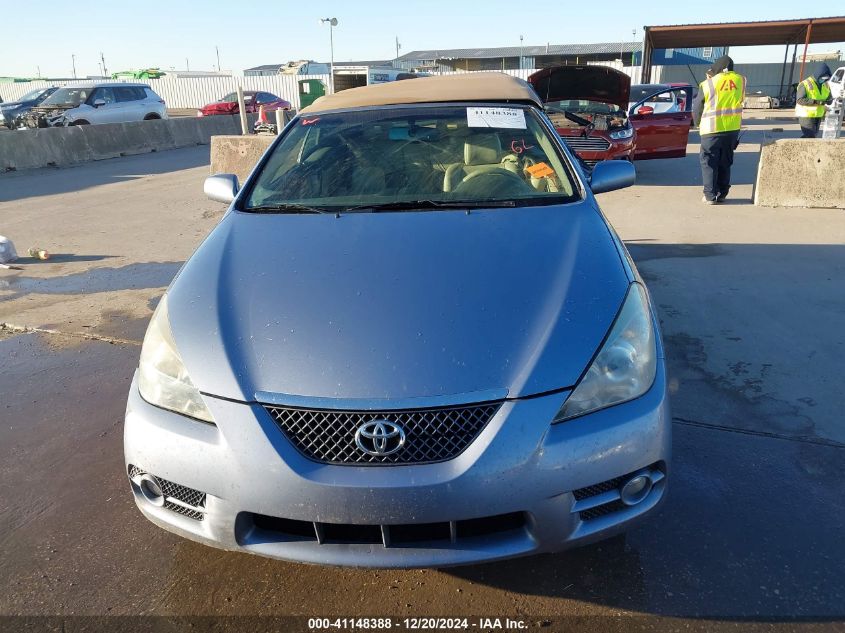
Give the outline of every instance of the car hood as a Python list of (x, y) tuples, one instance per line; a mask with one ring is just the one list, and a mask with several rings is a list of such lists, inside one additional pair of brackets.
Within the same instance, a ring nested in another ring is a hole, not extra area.
[(605, 66), (591, 66), (561, 66), (543, 69), (529, 76), (528, 80), (543, 101), (582, 100), (599, 102), (617, 105), (622, 111), (627, 109), (630, 93), (631, 79), (622, 72)]
[(16, 101), (14, 102), (8, 102), (0, 103), (0, 110), (14, 109), (23, 106), (29, 106), (35, 103), (32, 101)]
[(622, 302), (629, 282), (606, 224), (589, 201), (569, 205), (465, 212), (457, 211), (330, 215), (285, 215), (228, 213), (182, 270), (168, 291), (168, 309), (174, 339), (193, 382), (205, 393), (249, 402), (262, 392), (309, 397), (370, 400), (444, 397), (496, 390), (516, 397), (574, 386), (604, 338)]

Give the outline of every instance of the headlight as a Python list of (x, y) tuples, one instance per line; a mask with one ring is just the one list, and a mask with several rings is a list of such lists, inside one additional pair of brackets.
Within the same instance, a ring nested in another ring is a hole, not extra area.
[(558, 422), (637, 398), (646, 392), (654, 382), (656, 370), (656, 347), (655, 334), (645, 288), (637, 282), (630, 287), (623, 305), (604, 344), (588, 369), (553, 420)]
[(610, 133), (609, 135), (611, 139), (618, 140), (627, 139), (632, 137), (634, 133), (634, 128), (630, 126)]
[(149, 324), (142, 347), (139, 368), (139, 391), (144, 400), (156, 406), (207, 422), (214, 423), (213, 417), (206, 406), (198, 389), (193, 385), (174, 343), (170, 328), (165, 295), (161, 300)]

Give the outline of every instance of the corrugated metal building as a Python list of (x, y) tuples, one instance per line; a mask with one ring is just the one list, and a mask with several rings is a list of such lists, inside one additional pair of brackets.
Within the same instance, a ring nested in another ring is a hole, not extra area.
[[(280, 74), (282, 68), (288, 64), (267, 64), (249, 68), (244, 70), (244, 76), (271, 76)], [(334, 65), (336, 69), (346, 67), (390, 67), (393, 63), (389, 60), (368, 60), (364, 61), (335, 61)], [(319, 65), (328, 67), (329, 62), (313, 62)]]
[[(624, 66), (636, 66), (640, 64), (642, 43), (631, 41), (585, 44), (549, 44), (541, 46), (513, 46), (503, 47), (415, 50), (400, 57), (392, 63), (399, 68), (442, 71), (512, 70), (522, 68), (541, 68), (559, 64), (580, 64), (612, 61), (621, 59)], [(653, 64), (660, 65), (708, 64), (726, 52), (726, 47), (701, 47), (685, 49), (674, 49), (655, 51)]]

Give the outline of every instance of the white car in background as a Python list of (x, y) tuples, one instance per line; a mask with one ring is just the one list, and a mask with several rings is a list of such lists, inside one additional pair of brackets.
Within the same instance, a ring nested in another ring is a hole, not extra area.
[(642, 100), (651, 97), (653, 97), (639, 104), (640, 107), (645, 106), (652, 108), (654, 114), (658, 114), (679, 112), (683, 110), (679, 101), (679, 96), (677, 92), (672, 92), (673, 85), (667, 84), (636, 84), (630, 86), (629, 109)]
[(843, 96), (843, 87), (845, 87), (845, 66), (836, 69), (832, 74), (831, 78), (828, 82), (832, 97), (835, 100), (839, 97)]
[(30, 128), (109, 123), (118, 123), (147, 120), (167, 119), (167, 112), (164, 100), (145, 84), (116, 82), (112, 83), (70, 85), (59, 89), (38, 106), (32, 109), (22, 122), (24, 126)]

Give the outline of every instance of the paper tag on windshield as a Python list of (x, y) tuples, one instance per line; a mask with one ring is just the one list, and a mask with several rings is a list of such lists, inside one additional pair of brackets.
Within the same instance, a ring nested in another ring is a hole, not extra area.
[(526, 129), (526, 124), (524, 110), (516, 108), (501, 108), (493, 107), (489, 108), (481, 107), (467, 107), (467, 122), (469, 127), (503, 128), (510, 129)]

